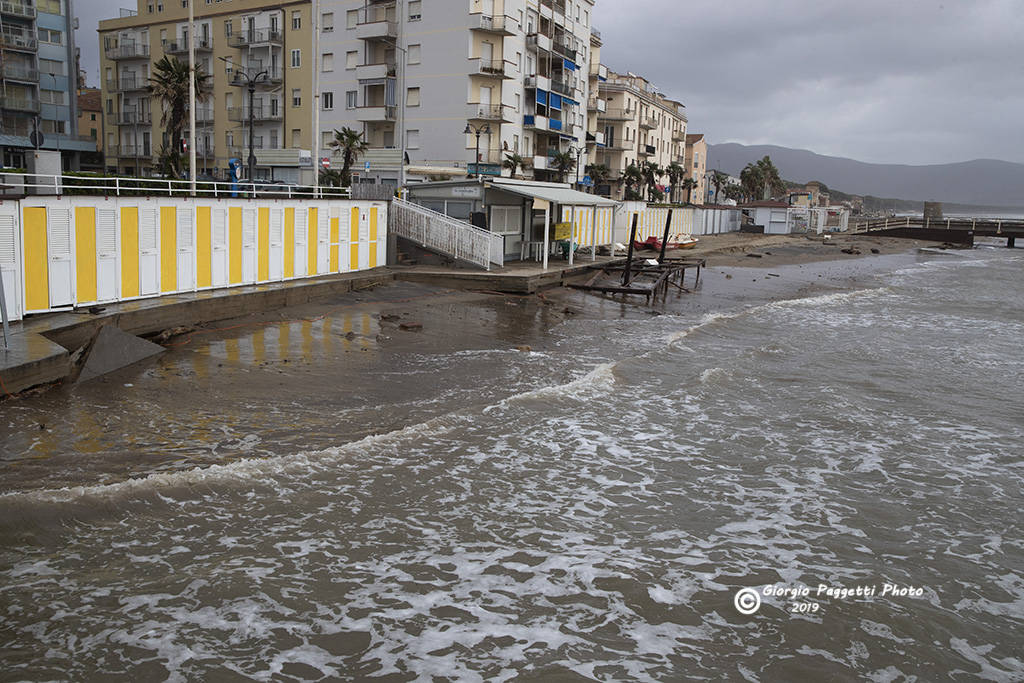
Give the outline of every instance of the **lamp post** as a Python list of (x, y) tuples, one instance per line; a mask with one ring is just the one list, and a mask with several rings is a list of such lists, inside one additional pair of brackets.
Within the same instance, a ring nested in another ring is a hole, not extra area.
[(570, 154), (574, 153), (576, 160), (576, 167), (575, 169), (576, 173), (574, 186), (578, 186), (580, 182), (580, 167), (582, 155), (586, 152), (585, 147), (576, 148), (575, 146), (570, 146)]
[(490, 129), (489, 124), (486, 123), (479, 127), (472, 126), (471, 124), (467, 123), (464, 134), (474, 134), (475, 136), (476, 147), (475, 158), (475, 177), (480, 178), (479, 167), (479, 144), (481, 134), (490, 134)]
[[(255, 172), (256, 158), (254, 152), (254, 96), (256, 84), (269, 77), (268, 70), (259, 71), (255, 76), (251, 76), (245, 71), (238, 69), (233, 70), (234, 75), (244, 77), (249, 96), (248, 118), (249, 128), (248, 144), (249, 148), (249, 155), (247, 161), (248, 182), (253, 183)], [(221, 60), (230, 65), (230, 61), (220, 56)]]

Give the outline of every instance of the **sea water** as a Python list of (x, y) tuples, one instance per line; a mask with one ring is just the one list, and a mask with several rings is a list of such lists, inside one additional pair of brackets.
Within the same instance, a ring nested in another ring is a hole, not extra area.
[[(5, 678), (23, 680), (478, 680), (545, 679), (575, 675), (598, 680), (676, 680), (688, 677), (747, 680), (953, 678), (1024, 681), (1024, 427), (1024, 356), (1024, 261), (1018, 251), (982, 248), (965, 255), (909, 263), (894, 273), (860, 280), (857, 286), (707, 312), (633, 317), (571, 316), (551, 328), (549, 345), (534, 354), (476, 347), (457, 354), (409, 356), (390, 381), (409, 379), (408, 420), (386, 431), (325, 447), (312, 436), (289, 436), (287, 451), (200, 467), (182, 465), (103, 484), (11, 491), (0, 498), (0, 656)], [(344, 435), (354, 407), (306, 415), (299, 404), (283, 401), (264, 409)], [(487, 367), (505, 388), (499, 391), (486, 382)], [(417, 372), (436, 388), (421, 391)]]

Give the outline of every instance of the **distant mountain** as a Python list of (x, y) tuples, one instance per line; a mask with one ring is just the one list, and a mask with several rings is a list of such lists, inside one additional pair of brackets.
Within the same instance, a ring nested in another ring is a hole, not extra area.
[(845, 158), (820, 155), (809, 151), (769, 145), (746, 146), (735, 143), (709, 145), (708, 168), (715, 168), (736, 176), (750, 162), (769, 155), (785, 180), (803, 183), (815, 180), (846, 193), (913, 200), (993, 206), (1024, 206), (1024, 164), (985, 159), (949, 164), (921, 166), (867, 163)]

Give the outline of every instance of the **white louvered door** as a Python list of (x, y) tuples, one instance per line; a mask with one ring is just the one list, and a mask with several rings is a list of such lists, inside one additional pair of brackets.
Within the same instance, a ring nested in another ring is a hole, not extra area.
[(2, 280), (4, 297), (8, 319), (17, 320), (22, 317), (21, 294), (19, 287), (20, 259), (19, 254), (18, 207), (17, 203), (7, 203), (14, 211), (5, 211), (8, 205), (0, 206), (0, 276)]
[(275, 208), (270, 208), (269, 235), (269, 280), (276, 281), (283, 279), (284, 252), (283, 235), (283, 209)]
[(229, 255), (227, 233), (227, 211), (219, 208), (213, 211), (211, 264), (212, 272), (212, 287), (223, 287), (228, 285)]
[(55, 308), (74, 305), (71, 215), (70, 210), (50, 208), (47, 212), (47, 242), (50, 307)]
[(116, 210), (99, 208), (96, 212), (97, 283), (97, 302), (107, 302), (117, 300), (119, 296), (118, 257), (119, 250), (117, 240)]
[(140, 259), (139, 263), (140, 289), (140, 296), (154, 295), (159, 293), (160, 277), (159, 245), (156, 215), (156, 208), (139, 208), (139, 239)]
[(257, 247), (256, 224), (256, 209), (243, 208), (242, 243), (242, 282), (249, 285), (256, 281), (257, 273)]
[(195, 254), (194, 223), (193, 219), (194, 211), (192, 207), (186, 208), (182, 207), (176, 212), (177, 274), (178, 291), (193, 291), (195, 287)]
[(308, 257), (308, 217), (307, 210), (303, 208), (296, 208), (294, 221), (295, 231), (294, 272), (294, 277), (303, 277), (307, 275)]

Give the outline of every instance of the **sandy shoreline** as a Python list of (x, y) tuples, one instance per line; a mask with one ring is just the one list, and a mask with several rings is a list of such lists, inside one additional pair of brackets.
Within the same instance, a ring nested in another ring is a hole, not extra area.
[[(872, 278), (923, 259), (906, 240), (846, 237), (861, 248), (862, 256), (841, 254), (841, 246), (785, 236), (724, 235), (711, 237), (690, 253), (709, 258), (697, 292), (674, 293), (651, 309), (641, 303), (560, 288), (528, 296), (483, 294), (400, 282), (340, 297), (336, 300), (220, 322), (169, 342), (169, 351), (162, 356), (82, 385), (63, 387), (7, 404), (0, 425), (0, 442), (5, 444), (0, 492), (110, 483), (157, 473), (327, 448), (420, 423), (470, 403), (502, 400), (515, 393), (571, 382), (598, 364), (642, 351), (629, 346), (630, 329), (660, 314), (670, 329), (684, 329), (709, 313), (866, 286)], [(620, 320), (621, 339), (587, 339), (588, 320)]]

